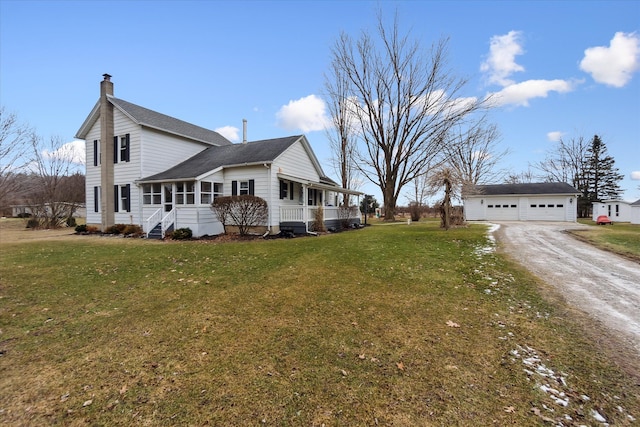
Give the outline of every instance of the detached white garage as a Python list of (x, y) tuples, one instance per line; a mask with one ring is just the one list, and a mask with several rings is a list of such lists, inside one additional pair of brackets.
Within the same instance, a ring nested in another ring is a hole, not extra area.
[(464, 214), (467, 221), (483, 220), (488, 221), (552, 221), (575, 222), (577, 218), (577, 205), (576, 198), (580, 193), (573, 187), (566, 183), (549, 183), (499, 184), (491, 185), (479, 185), (465, 191), (463, 195)]

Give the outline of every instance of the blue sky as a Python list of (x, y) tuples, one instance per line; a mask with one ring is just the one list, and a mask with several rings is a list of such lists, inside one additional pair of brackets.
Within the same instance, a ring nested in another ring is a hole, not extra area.
[[(242, 118), (247, 118), (249, 141), (305, 133), (327, 174), (336, 178), (329, 161), (331, 155), (325, 131), (326, 109), (321, 94), (330, 59), (330, 49), (342, 30), (356, 38), (363, 29), (374, 32), (378, 8), (390, 20), (397, 9), (401, 30), (420, 40), (425, 49), (443, 37), (449, 37), (449, 65), (462, 77), (470, 79), (462, 95), (481, 98), (490, 93), (501, 93), (502, 105), (490, 114), (502, 133), (500, 147), (511, 151), (500, 165), (518, 174), (542, 159), (560, 135), (564, 138), (601, 136), (624, 178), (624, 200), (640, 199), (640, 1), (267, 1), (27, 1), (0, 0), (0, 104), (36, 128), (43, 137), (57, 136), (70, 142), (98, 98), (102, 74), (111, 73), (116, 97), (207, 128), (216, 129), (235, 142), (242, 140)], [(379, 191), (369, 184), (362, 189), (382, 200)]]

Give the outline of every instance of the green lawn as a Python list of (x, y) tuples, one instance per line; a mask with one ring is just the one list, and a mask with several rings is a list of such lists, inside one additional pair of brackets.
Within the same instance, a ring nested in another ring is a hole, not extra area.
[(590, 225), (589, 229), (572, 231), (572, 234), (578, 238), (603, 249), (622, 255), (640, 262), (640, 225), (627, 223), (614, 223), (614, 225), (596, 225), (592, 220), (580, 220), (581, 224)]
[(612, 424), (631, 425), (633, 417), (640, 419), (638, 388), (633, 378), (616, 367), (569, 315), (567, 309), (541, 297), (541, 284), (498, 253), (482, 250), (488, 243), (483, 226), (442, 231), (436, 222), (367, 227), (362, 230), (315, 237), (234, 243), (170, 242), (78, 236), (66, 241), (34, 241), (0, 245), (0, 422), (9, 425), (243, 425), (311, 426), (358, 425), (537, 426), (550, 421), (594, 425), (594, 409)]

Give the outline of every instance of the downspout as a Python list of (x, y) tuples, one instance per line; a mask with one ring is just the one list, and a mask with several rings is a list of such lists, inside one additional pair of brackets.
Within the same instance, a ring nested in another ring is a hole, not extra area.
[(272, 228), (272, 218), (273, 210), (272, 197), (273, 199), (272, 190), (272, 170), (269, 164), (265, 163), (264, 162), (263, 166), (268, 169), (267, 176), (268, 174), (268, 218), (267, 231), (263, 237), (264, 237), (268, 234), (271, 234)]

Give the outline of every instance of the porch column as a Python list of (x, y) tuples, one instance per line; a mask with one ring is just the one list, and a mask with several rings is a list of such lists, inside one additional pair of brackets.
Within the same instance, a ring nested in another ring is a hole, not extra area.
[(308, 189), (307, 185), (302, 184), (303, 192), (303, 219), (305, 226), (305, 231), (308, 232), (308, 221), (309, 217), (308, 212)]

